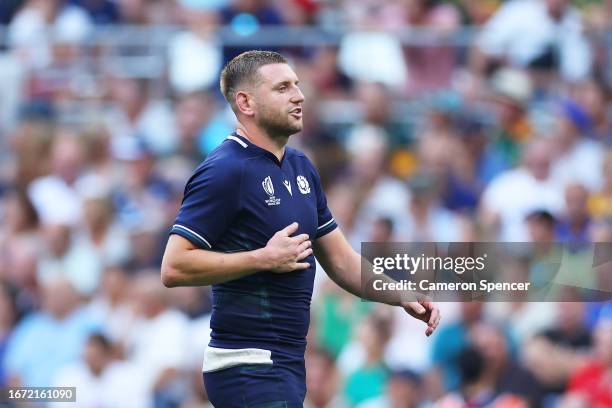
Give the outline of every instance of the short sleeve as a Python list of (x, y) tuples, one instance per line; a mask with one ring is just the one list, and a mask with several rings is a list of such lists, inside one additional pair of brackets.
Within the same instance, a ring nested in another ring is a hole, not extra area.
[(328, 207), (326, 197), (322, 187), (319, 175), (312, 165), (309, 163), (312, 170), (313, 177), (315, 181), (315, 189), (317, 204), (318, 225), (317, 227), (316, 238), (319, 238), (329, 233), (337, 228), (337, 224), (332, 215)]
[(211, 161), (203, 164), (189, 180), (185, 188), (183, 200), (174, 224), (171, 229), (170, 234), (177, 234), (187, 239), (197, 246), (203, 249), (212, 249), (221, 236), (225, 232), (240, 209), (241, 166), (229, 165), (220, 161)]

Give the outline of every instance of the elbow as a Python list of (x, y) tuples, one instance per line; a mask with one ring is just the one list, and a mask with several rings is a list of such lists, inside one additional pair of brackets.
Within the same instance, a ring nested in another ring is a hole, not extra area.
[(167, 265), (162, 265), (161, 272), (161, 280), (163, 285), (168, 288), (171, 288), (180, 286), (180, 273), (177, 269)]

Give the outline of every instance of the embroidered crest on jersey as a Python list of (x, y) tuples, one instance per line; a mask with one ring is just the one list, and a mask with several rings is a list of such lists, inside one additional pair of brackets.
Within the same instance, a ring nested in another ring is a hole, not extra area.
[(297, 177), (297, 183), (299, 190), (302, 194), (306, 194), (310, 193), (311, 190), (308, 181), (304, 176), (300, 175), (298, 176)]

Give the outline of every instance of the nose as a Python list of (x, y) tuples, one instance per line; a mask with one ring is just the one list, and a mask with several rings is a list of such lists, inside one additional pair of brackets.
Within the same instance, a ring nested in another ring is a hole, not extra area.
[(305, 98), (298, 85), (297, 87), (296, 85), (294, 94), (291, 99), (291, 102), (296, 103), (300, 103), (304, 102)]

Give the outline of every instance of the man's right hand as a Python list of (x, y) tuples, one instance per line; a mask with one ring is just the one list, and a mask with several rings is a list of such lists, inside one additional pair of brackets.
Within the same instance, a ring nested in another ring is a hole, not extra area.
[(307, 234), (302, 234), (292, 237), (291, 235), (297, 231), (298, 227), (298, 223), (294, 222), (280, 231), (276, 232), (268, 242), (265, 248), (262, 249), (262, 252), (266, 269), (276, 273), (283, 273), (310, 268), (310, 264), (306, 262), (299, 262), (312, 254), (311, 242)]

